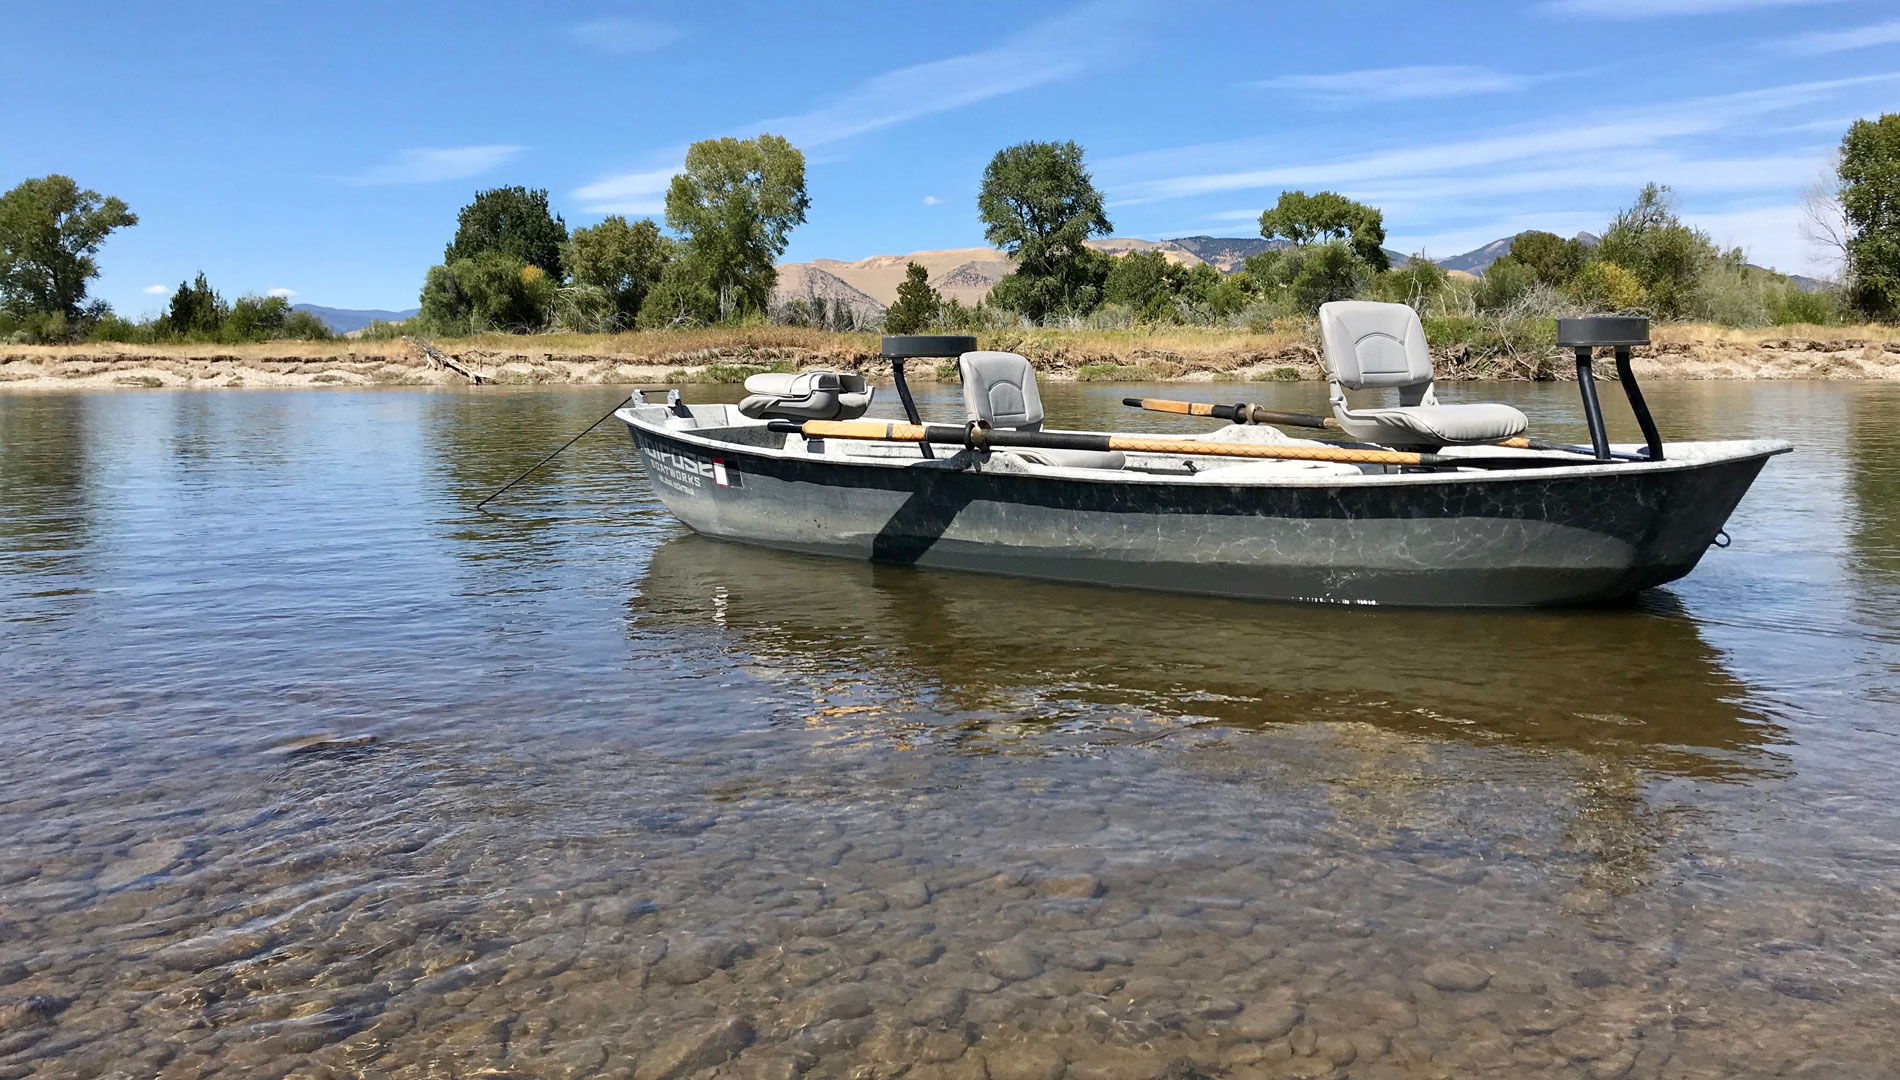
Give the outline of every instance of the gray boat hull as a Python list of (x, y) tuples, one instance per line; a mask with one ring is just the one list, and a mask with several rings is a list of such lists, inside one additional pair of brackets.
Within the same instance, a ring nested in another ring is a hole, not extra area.
[(715, 433), (667, 429), (661, 408), (622, 410), (648, 477), (670, 512), (702, 535), (809, 553), (1082, 583), (1288, 601), (1419, 606), (1530, 606), (1605, 601), (1674, 580), (1692, 571), (1771, 455), (1787, 450), (1783, 442), (1708, 444), (1726, 452), (1673, 462), (1502, 472), (1333, 477), (1295, 482), (1219, 482), (1212, 472), (1190, 483), (1116, 473), (1051, 475), (987, 470), (966, 451), (935, 461), (854, 461), (724, 443)]

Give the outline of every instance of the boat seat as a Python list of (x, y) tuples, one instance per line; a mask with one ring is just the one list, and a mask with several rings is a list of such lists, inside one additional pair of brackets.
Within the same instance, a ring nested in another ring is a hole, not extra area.
[(760, 373), (747, 378), (743, 384), (749, 395), (737, 406), (742, 414), (755, 419), (848, 420), (859, 418), (866, 412), (875, 392), (861, 376), (828, 371), (814, 371), (801, 373)]
[[(1503, 404), (1484, 403), (1441, 405), (1434, 399), (1432, 362), (1421, 321), (1416, 311), (1406, 304), (1338, 300), (1320, 306), (1319, 317), (1324, 359), (1328, 371), (1333, 412), (1343, 432), (1357, 440), (1391, 446), (1428, 447), (1489, 443), (1519, 436), (1527, 429), (1527, 419), (1519, 410)], [(1397, 388), (1401, 401), (1399, 406), (1355, 409), (1346, 401), (1345, 390)]]
[[(994, 428), (1033, 432), (1042, 430), (1044, 416), (1033, 370), (1027, 359), (1015, 353), (982, 351), (965, 353), (958, 359), (964, 399), (971, 420), (982, 420)], [(1125, 457), (1120, 451), (1094, 451), (1012, 447), (1010, 451), (1029, 461), (1051, 466), (1116, 470), (1125, 467)]]

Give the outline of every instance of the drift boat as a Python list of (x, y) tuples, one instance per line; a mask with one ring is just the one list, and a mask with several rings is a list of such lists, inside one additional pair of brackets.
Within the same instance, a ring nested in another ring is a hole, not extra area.
[[(1526, 439), (1524, 415), (1504, 404), (1440, 405), (1433, 398), (1431, 362), (1418, 316), (1407, 306), (1343, 301), (1321, 307), (1320, 323), (1335, 415), (1330, 418), (1231, 406), (1147, 402), (1149, 406), (1234, 420), (1221, 430), (1171, 438), (1045, 429), (1033, 371), (1020, 355), (977, 351), (973, 337), (886, 337), (883, 345), (908, 422), (860, 421), (875, 392), (859, 375), (831, 372), (754, 376), (740, 404), (684, 405), (677, 390), (620, 409), (650, 481), (668, 510), (697, 532), (713, 537), (809, 553), (1094, 584), (1290, 601), (1421, 606), (1529, 606), (1607, 601), (1674, 580), (1694, 569), (1769, 458), (1792, 449), (1782, 441), (1661, 442), (1629, 367), (1630, 345), (1647, 343), (1647, 321), (1625, 318), (1559, 320), (1559, 342), (1574, 349), (1592, 446), (1559, 446)], [(903, 378), (906, 359), (957, 356), (968, 417), (959, 424), (924, 424)], [(1591, 364), (1596, 347), (1609, 347), (1646, 443), (1612, 446), (1605, 435)], [(1397, 389), (1396, 406), (1354, 407), (1345, 391)], [(1336, 427), (1352, 442), (1299, 439), (1280, 429), (1292, 425)]]

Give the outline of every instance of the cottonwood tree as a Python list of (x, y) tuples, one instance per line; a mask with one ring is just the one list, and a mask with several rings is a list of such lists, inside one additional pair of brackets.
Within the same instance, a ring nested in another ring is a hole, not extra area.
[(1345, 243), (1356, 258), (1374, 272), (1389, 269), (1389, 258), (1383, 250), (1385, 235), (1381, 211), (1333, 192), (1323, 191), (1310, 195), (1296, 190), (1282, 192), (1275, 206), (1263, 212), (1259, 220), (1260, 234), (1267, 240), (1283, 239), (1298, 247), (1336, 242)]
[(1886, 319), (1900, 318), (1900, 113), (1883, 114), (1877, 121), (1859, 120), (1852, 125), (1841, 143), (1839, 171), (1841, 208), (1847, 228), (1846, 252), (1850, 295), (1856, 307), (1870, 317)]
[(1000, 150), (986, 167), (977, 202), (987, 241), (1015, 258), (1017, 268), (992, 287), (991, 302), (1037, 321), (1053, 313), (1081, 313), (1099, 304), (1102, 286), (1110, 266), (1108, 258), (1085, 247), (1089, 236), (1112, 232), (1101, 195), (1084, 165), (1084, 150), (1073, 141), (1061, 142), (1026, 142)]
[(630, 224), (622, 215), (611, 215), (594, 227), (574, 229), (570, 237), (565, 261), (574, 284), (601, 290), (614, 313), (617, 324), (624, 329), (635, 326), (641, 306), (673, 254), (673, 243), (650, 218)]
[(458, 226), (454, 238), (445, 249), (444, 264), (451, 264), (491, 252), (501, 253), (522, 266), (536, 266), (557, 283), (566, 277), (561, 253), (569, 237), (563, 220), (550, 212), (547, 190), (509, 187), (481, 191), (458, 213)]
[(70, 177), (55, 174), (25, 181), (0, 196), (0, 306), (17, 315), (55, 315), (74, 323), (86, 315), (87, 285), (100, 274), (94, 255), (112, 231), (139, 222), (121, 199), (82, 189)]
[(1389, 268), (1381, 211), (1327, 190), (1310, 195), (1297, 190), (1282, 192), (1274, 207), (1264, 210), (1259, 220), (1262, 238), (1286, 245), (1250, 256), (1245, 264), (1254, 282), (1269, 296), (1285, 293), (1300, 309), (1311, 309), (1323, 303), (1352, 298), (1379, 273)]
[(679, 311), (678, 319), (693, 319), (709, 293), (718, 320), (766, 310), (776, 278), (774, 262), (785, 250), (791, 229), (804, 222), (809, 203), (805, 188), (805, 156), (781, 136), (762, 134), (751, 140), (724, 138), (695, 142), (688, 151), (683, 172), (673, 177), (665, 202), (665, 223), (681, 236), (681, 255), (660, 278), (655, 317), (664, 320), (668, 309)]

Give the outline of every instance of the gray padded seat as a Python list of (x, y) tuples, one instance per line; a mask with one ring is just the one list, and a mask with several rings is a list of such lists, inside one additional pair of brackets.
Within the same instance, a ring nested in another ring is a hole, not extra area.
[[(985, 421), (995, 428), (1034, 432), (1041, 430), (1044, 416), (1032, 367), (1024, 357), (1010, 352), (964, 352), (959, 360), (964, 400), (971, 419)], [(1122, 452), (1016, 448), (1010, 450), (1025, 460), (1047, 465), (1099, 469), (1122, 469), (1126, 461)]]
[(814, 371), (802, 373), (762, 373), (746, 378), (744, 385), (749, 394), (738, 406), (743, 415), (757, 419), (768, 418), (803, 420), (848, 420), (862, 417), (875, 394), (861, 376), (836, 372)]
[[(1433, 393), (1433, 365), (1420, 318), (1408, 304), (1338, 300), (1319, 307), (1319, 322), (1334, 414), (1344, 432), (1356, 440), (1394, 446), (1436, 446), (1490, 443), (1524, 434), (1528, 419), (1519, 410), (1503, 404), (1438, 404)], [(1401, 404), (1396, 407), (1354, 409), (1346, 402), (1345, 389), (1398, 388)]]

